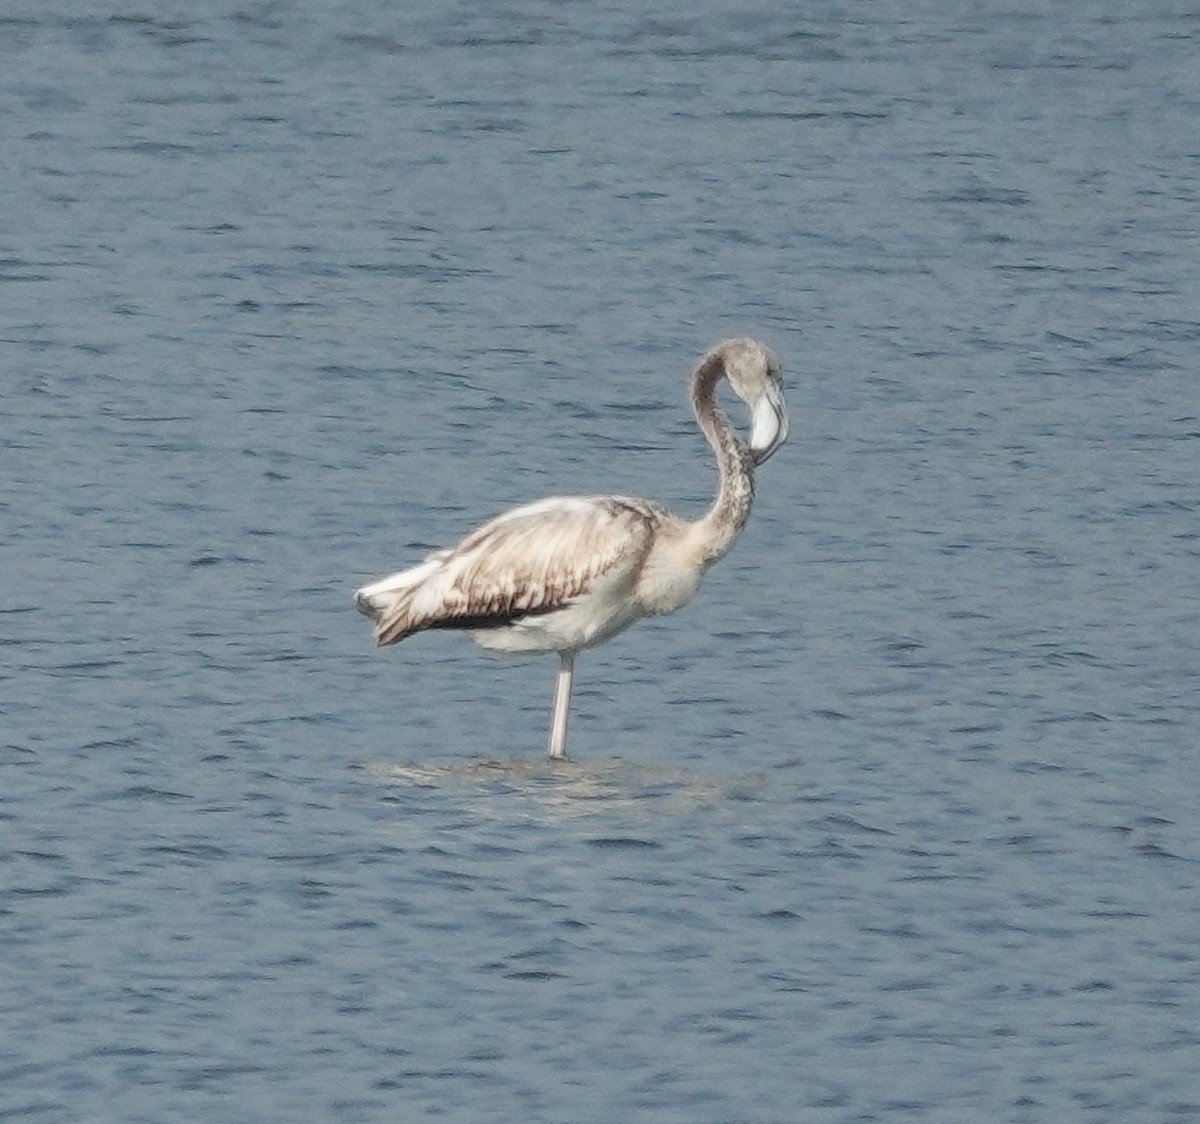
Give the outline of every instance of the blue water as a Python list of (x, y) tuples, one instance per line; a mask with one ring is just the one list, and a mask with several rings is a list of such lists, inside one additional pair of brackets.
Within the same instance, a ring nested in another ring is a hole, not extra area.
[[(1200, 1118), (1200, 530), (1200, 157), (1196, 11), (1172, 0), (1130, 5), (811, 4), (573, 4), (201, 3), (128, 8), (14, 2), (0, 16), (0, 370), (0, 718), (0, 1119), (42, 1122), (523, 1120), (553, 1122), (1159, 1122)], [(349, 593), (513, 503), (556, 492), (611, 490), (702, 511), (714, 472), (685, 406), (688, 365), (713, 341), (740, 332), (763, 337), (786, 361), (793, 437), (764, 469), (748, 533), (687, 608), (580, 657), (568, 766), (543, 760), (554, 660), (502, 661), (449, 634), (375, 652)]]

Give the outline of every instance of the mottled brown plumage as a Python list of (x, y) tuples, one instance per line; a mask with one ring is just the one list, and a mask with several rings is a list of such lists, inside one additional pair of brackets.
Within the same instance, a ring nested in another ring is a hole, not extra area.
[(656, 523), (669, 514), (644, 502), (613, 497), (581, 497), (579, 501), (544, 501), (512, 510), (482, 526), (453, 548), (435, 553), (425, 561), (436, 566), (417, 586), (406, 584), (376, 614), (375, 638), (379, 645), (392, 644), (422, 630), (456, 628), (475, 630), (502, 627), (529, 616), (553, 612), (586, 592), (598, 577), (636, 571), (651, 546)]

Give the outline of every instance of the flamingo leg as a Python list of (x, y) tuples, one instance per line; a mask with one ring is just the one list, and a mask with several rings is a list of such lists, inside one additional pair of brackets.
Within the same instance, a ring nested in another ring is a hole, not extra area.
[(566, 740), (569, 708), (572, 688), (574, 651), (561, 651), (560, 656), (560, 666), (556, 680), (556, 686), (549, 735), (549, 758), (554, 759), (566, 759)]

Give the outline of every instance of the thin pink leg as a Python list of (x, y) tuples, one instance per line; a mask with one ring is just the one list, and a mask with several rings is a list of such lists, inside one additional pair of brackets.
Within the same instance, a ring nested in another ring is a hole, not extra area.
[(556, 685), (549, 737), (549, 758), (554, 759), (566, 759), (566, 740), (569, 708), (572, 688), (574, 652), (565, 651), (560, 653), (560, 668), (557, 675)]

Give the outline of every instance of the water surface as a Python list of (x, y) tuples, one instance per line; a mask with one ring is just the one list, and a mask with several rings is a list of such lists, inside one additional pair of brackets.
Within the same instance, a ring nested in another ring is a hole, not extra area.
[[(972, 13), (949, 3), (782, 6), (549, 5), (242, 3), (96, 12), (87, 5), (10, 5), (0, 23), (6, 158), (0, 171), (1, 402), (0, 707), (5, 730), (0, 791), (0, 1118), (42, 1122), (520, 1120), (711, 1122), (1182, 1120), (1200, 1117), (1197, 733), (1200, 682), (1197, 509), (1198, 163), (1194, 11), (1167, 0), (1116, 13), (1022, 5)], [(554, 661), (503, 662), (443, 634), (375, 653), (349, 592), (513, 503), (554, 492), (612, 490), (702, 511), (714, 473), (685, 407), (684, 379), (695, 354), (735, 332), (760, 335), (785, 358), (793, 437), (765, 468), (748, 533), (688, 608), (579, 658), (570, 764), (542, 760)]]

